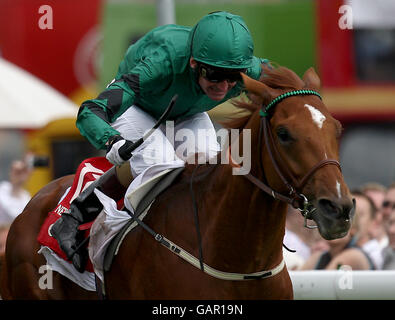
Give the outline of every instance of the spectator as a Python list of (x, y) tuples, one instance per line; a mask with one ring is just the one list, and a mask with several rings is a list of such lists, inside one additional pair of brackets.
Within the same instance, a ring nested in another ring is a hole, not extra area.
[(4, 181), (0, 182), (0, 224), (11, 224), (14, 219), (21, 213), (31, 197), (29, 193), (25, 190), (23, 186), (26, 181), (30, 175), (31, 170), (25, 161), (17, 160), (11, 164), (11, 167), (9, 177), (9, 181)]
[(382, 203), (381, 210), (383, 217), (383, 223), (385, 224), (393, 210), (395, 209), (395, 182), (388, 187), (388, 188), (386, 192)]
[(8, 235), (9, 225), (0, 225), (0, 262), (5, 252), (5, 247), (7, 235)]
[(329, 270), (337, 269), (341, 266), (346, 265), (350, 267), (354, 270), (375, 270), (375, 265), (372, 258), (360, 247), (368, 241), (370, 237), (369, 233), (373, 219), (373, 212), (375, 211), (375, 207), (372, 201), (367, 197), (362, 194), (355, 194), (356, 204), (356, 213), (350, 230), (345, 237), (338, 239), (326, 241), (329, 247), (329, 249), (323, 252), (315, 252), (306, 262), (301, 268), (302, 270), (319, 269), (325, 269)]
[(386, 187), (381, 184), (374, 182), (370, 182), (363, 184), (360, 189), (360, 191), (369, 197), (374, 203), (376, 207), (376, 209), (380, 209), (384, 200), (384, 199), (386, 192)]
[(365, 194), (358, 191), (354, 191), (353, 195), (356, 201), (356, 212), (359, 225), (358, 227), (358, 231), (355, 236), (355, 242), (358, 247), (362, 248), (363, 251), (367, 253), (369, 257), (373, 262), (376, 269), (381, 269), (383, 260), (382, 257), (382, 249), (383, 249), (375, 237), (376, 236), (378, 211), (375, 204), (371, 198)]
[[(376, 248), (378, 243), (381, 249), (382, 249), (388, 244), (387, 237), (384, 227), (382, 219), (381, 207), (386, 193), (386, 188), (382, 185), (378, 183), (373, 182), (369, 182), (361, 186), (360, 191), (372, 199), (376, 206), (377, 210), (373, 228), (372, 229), (372, 235), (374, 239), (366, 246), (374, 245), (372, 246)], [(370, 250), (370, 247), (365, 249)]]
[[(5, 250), (7, 235), (8, 235), (9, 225), (0, 225), (0, 275), (3, 265)], [(1, 296), (0, 298), (1, 300)]]
[(385, 223), (385, 228), (388, 235), (389, 242), (388, 246), (383, 249), (383, 265), (382, 269), (385, 270), (395, 270), (395, 208), (393, 208), (391, 212), (388, 216), (388, 218)]
[(383, 269), (387, 270), (391, 270), (395, 269), (395, 252), (394, 254), (395, 246), (395, 199), (395, 183), (393, 183), (388, 188), (383, 201), (381, 210), (384, 228), (386, 232), (387, 245), (383, 248)]
[(388, 187), (386, 192), (381, 206), (377, 216), (377, 222), (378, 226), (375, 233), (374, 237), (378, 242), (379, 246), (383, 249), (388, 246), (389, 242), (385, 226), (389, 216), (392, 210), (394, 210), (395, 202), (395, 182)]

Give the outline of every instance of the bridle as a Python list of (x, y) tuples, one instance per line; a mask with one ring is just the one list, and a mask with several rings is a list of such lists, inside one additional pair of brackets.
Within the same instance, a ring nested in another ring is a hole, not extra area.
[[(340, 163), (334, 159), (324, 159), (320, 161), (315, 165), (299, 180), (295, 178), (295, 176), (284, 163), (283, 159), (275, 144), (269, 120), (270, 115), (269, 111), (286, 98), (299, 95), (314, 95), (318, 97), (322, 100), (321, 95), (317, 92), (313, 90), (294, 90), (280, 95), (274, 99), (266, 106), (263, 105), (259, 112), (260, 116), (259, 141), (258, 145), (262, 147), (262, 135), (264, 138), (266, 147), (273, 166), (276, 172), (288, 190), (288, 194), (280, 193), (274, 190), (267, 184), (257, 178), (250, 173), (244, 176), (263, 191), (270, 195), (275, 199), (288, 203), (301, 212), (305, 220), (305, 227), (310, 228), (316, 228), (316, 226), (309, 226), (306, 219), (311, 219), (312, 214), (315, 210), (314, 206), (310, 203), (306, 196), (302, 192), (303, 188), (316, 171), (327, 165), (335, 165), (341, 170)], [(259, 150), (261, 171), (264, 173), (262, 158), (262, 150)], [(284, 168), (285, 174), (284, 174), (280, 168)]]

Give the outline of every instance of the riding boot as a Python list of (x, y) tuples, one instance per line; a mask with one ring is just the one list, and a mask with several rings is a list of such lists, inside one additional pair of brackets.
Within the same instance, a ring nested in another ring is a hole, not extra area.
[[(81, 245), (84, 240), (84, 232), (78, 229), (80, 225), (94, 220), (104, 207), (93, 191), (81, 202), (78, 197), (70, 204), (70, 209), (59, 218), (51, 228), (51, 233), (58, 242), (60, 247), (79, 272), (84, 272), (86, 264), (88, 260), (88, 251), (85, 245)], [(98, 189), (116, 201), (120, 200), (124, 196), (126, 189), (124, 185), (120, 184), (116, 174), (114, 174), (98, 188)]]
[(84, 272), (85, 266), (88, 259), (88, 255), (86, 247), (81, 245), (81, 244), (84, 239), (84, 232), (78, 229), (81, 224), (91, 221), (101, 212), (103, 206), (94, 193), (92, 192), (83, 202), (79, 202), (77, 197), (70, 205), (70, 209), (62, 214), (62, 215), (54, 224), (51, 229), (52, 236), (57, 240), (60, 247), (66, 255), (68, 260), (71, 260), (76, 269), (80, 272)]

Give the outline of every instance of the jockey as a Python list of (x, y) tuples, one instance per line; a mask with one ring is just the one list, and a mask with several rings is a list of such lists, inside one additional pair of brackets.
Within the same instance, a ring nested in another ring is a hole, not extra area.
[[(214, 12), (205, 16), (192, 28), (176, 25), (166, 25), (155, 28), (129, 47), (114, 79), (97, 98), (83, 102), (79, 110), (76, 124), (81, 133), (97, 148), (107, 150), (106, 157), (108, 161), (117, 166), (117, 175), (108, 181), (119, 180), (126, 188), (131, 181), (149, 167), (158, 164), (169, 164), (169, 167), (183, 166), (195, 152), (207, 159), (216, 156), (220, 149), (213, 124), (206, 112), (231, 98), (238, 96), (243, 89), (240, 75), (240, 71), (257, 80), (261, 74), (261, 64), (268, 61), (253, 56), (253, 41), (247, 26), (241, 17), (227, 12)], [(69, 211), (65, 213), (51, 229), (51, 233), (57, 240), (61, 248), (79, 271), (83, 272), (88, 250), (76, 250), (80, 241), (78, 234), (78, 226), (94, 219), (100, 212), (102, 207), (96, 196), (92, 195), (84, 204), (72, 203)], [(124, 149), (143, 136), (146, 131), (151, 129), (175, 94), (179, 95), (178, 99), (168, 118), (174, 121), (175, 131), (186, 127), (196, 133), (198, 129), (206, 129), (206, 141), (194, 141), (195, 145), (186, 155), (176, 154), (175, 145), (167, 139), (163, 129), (157, 130), (138, 148), (132, 154), (126, 154)], [(127, 177), (119, 172), (124, 162), (128, 162)]]

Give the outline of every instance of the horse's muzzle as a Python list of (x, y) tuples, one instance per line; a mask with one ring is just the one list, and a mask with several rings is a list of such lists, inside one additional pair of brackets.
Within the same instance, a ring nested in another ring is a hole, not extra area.
[(315, 206), (317, 210), (312, 215), (313, 220), (316, 222), (320, 233), (325, 239), (330, 240), (344, 237), (349, 231), (354, 214), (355, 200), (344, 197), (344, 198), (331, 199), (323, 197), (316, 200)]

